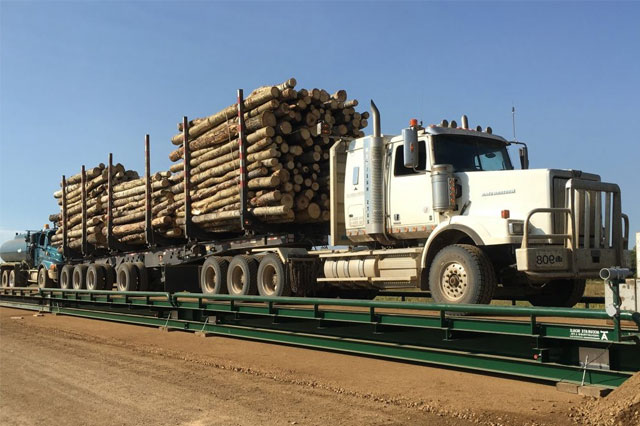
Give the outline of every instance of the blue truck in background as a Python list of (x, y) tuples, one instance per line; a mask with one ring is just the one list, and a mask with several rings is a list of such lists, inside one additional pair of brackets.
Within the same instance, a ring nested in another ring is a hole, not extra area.
[(63, 257), (51, 243), (51, 239), (57, 230), (46, 227), (42, 230), (34, 230), (23, 233), (17, 233), (13, 239), (6, 242), (0, 246), (0, 258), (3, 262), (0, 266), (1, 287), (14, 287), (35, 284), (42, 288), (53, 287), (58, 280), (59, 268), (64, 262)]

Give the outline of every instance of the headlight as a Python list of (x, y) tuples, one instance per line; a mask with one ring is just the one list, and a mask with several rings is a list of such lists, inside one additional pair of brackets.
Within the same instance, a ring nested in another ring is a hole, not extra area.
[(509, 234), (514, 235), (523, 235), (524, 231), (524, 222), (520, 221), (510, 221), (508, 224), (508, 230)]

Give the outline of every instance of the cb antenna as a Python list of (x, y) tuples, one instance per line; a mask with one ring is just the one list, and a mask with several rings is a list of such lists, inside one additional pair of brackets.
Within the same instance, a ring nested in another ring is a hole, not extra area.
[(516, 141), (517, 141), (516, 134), (516, 124), (515, 120), (516, 110), (514, 105), (512, 103), (512, 118), (513, 136), (513, 140)]

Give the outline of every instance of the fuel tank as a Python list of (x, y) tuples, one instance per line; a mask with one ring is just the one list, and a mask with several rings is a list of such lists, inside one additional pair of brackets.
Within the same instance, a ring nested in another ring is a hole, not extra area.
[(15, 238), (4, 243), (0, 247), (0, 257), (3, 261), (8, 262), (18, 262), (27, 261), (28, 251), (28, 244), (26, 240), (26, 234), (17, 234)]

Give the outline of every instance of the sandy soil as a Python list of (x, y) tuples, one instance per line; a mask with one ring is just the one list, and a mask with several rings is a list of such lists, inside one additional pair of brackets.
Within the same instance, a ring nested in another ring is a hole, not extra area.
[(559, 392), (551, 385), (439, 368), (220, 337), (201, 338), (186, 332), (162, 332), (157, 329), (47, 314), (34, 318), (33, 312), (0, 308), (0, 425), (158, 424), (185, 425), (227, 425), (400, 424), (457, 425), (477, 424), (496, 425), (571, 425), (586, 401), (584, 397)]

